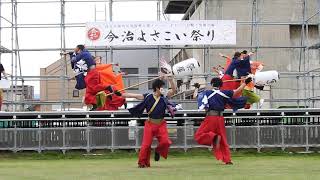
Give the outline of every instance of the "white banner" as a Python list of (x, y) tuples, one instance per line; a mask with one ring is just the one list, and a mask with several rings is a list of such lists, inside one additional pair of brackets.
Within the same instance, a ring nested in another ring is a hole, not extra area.
[(86, 24), (86, 46), (109, 46), (154, 45), (236, 45), (236, 20), (191, 20), (189, 21), (164, 21), (156, 22), (158, 21), (142, 22), (91, 22)]

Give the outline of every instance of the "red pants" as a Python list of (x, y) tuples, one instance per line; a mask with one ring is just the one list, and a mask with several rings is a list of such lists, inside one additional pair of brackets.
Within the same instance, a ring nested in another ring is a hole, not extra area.
[(212, 146), (213, 144), (213, 140), (216, 135), (220, 135), (221, 136), (220, 147), (217, 149), (215, 145), (213, 149), (213, 153), (218, 161), (219, 160), (220, 160), (226, 163), (231, 161), (231, 157), (228, 143), (227, 142), (226, 132), (224, 120), (224, 117), (220, 116), (207, 116), (201, 124), (195, 135), (195, 139), (199, 144), (203, 145)]
[[(226, 81), (227, 82), (223, 82), (223, 84), (221, 88), (219, 89), (222, 90), (233, 90), (237, 89), (240, 85), (240, 81), (231, 81), (229, 80), (234, 80), (234, 78), (229, 75), (225, 74), (221, 79), (222, 81)], [(240, 97), (242, 92), (238, 93), (240, 94), (234, 94), (233, 98), (234, 97)]]
[[(222, 81), (226, 81), (228, 82), (223, 82), (223, 84), (221, 88), (220, 86), (220, 90), (233, 90), (237, 89), (240, 86), (240, 82), (238, 81), (227, 81), (230, 80), (234, 80), (234, 78), (227, 74), (225, 74), (221, 79)], [(241, 93), (235, 94), (232, 96), (235, 98), (237, 98), (241, 96), (242, 92), (239, 92)], [(232, 107), (228, 104), (226, 104), (225, 107), (225, 109), (232, 109)]]
[(150, 167), (150, 163), (151, 147), (153, 139), (155, 136), (157, 138), (159, 142), (157, 148), (154, 150), (157, 152), (164, 158), (166, 159), (168, 154), (169, 148), (169, 147), (172, 143), (168, 136), (167, 126), (166, 121), (162, 121), (161, 124), (155, 124), (149, 121), (145, 121), (144, 131), (142, 144), (140, 149), (139, 158), (138, 164)]
[[(105, 103), (103, 107), (97, 108), (98, 111), (108, 110), (109, 111), (119, 110), (120, 107), (126, 103), (126, 99), (120, 96), (118, 96), (114, 94), (112, 96), (112, 100), (111, 100), (107, 98)], [(104, 92), (108, 93), (110, 92), (106, 91)]]

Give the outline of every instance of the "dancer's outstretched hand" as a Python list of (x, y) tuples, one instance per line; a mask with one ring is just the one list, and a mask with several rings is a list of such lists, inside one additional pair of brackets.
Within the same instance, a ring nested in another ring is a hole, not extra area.
[(164, 58), (161, 58), (159, 62), (160, 68), (160, 72), (164, 73), (165, 74), (172, 74), (172, 69), (171, 67)]
[(159, 79), (164, 80), (168, 80), (173, 78), (173, 75), (171, 74), (166, 74), (162, 72), (159, 72), (158, 75), (159, 75)]
[(200, 84), (199, 83), (195, 83), (193, 86), (198, 89), (200, 88)]

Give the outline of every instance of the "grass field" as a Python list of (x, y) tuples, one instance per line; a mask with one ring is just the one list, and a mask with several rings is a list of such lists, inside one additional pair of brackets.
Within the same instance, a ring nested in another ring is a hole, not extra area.
[(82, 152), (74, 152), (64, 155), (57, 153), (47, 153), (43, 154), (31, 153), (20, 153), (16, 154), (8, 153), (0, 153), (0, 180), (44, 179), (49, 180), (53, 179), (62, 180), (66, 179), (87, 180), (103, 179), (110, 180), (151, 180), (155, 179), (168, 180), (188, 180), (199, 179), (208, 180), (217, 179), (221, 180), (228, 179), (242, 180), (259, 179), (283, 180), (320, 179), (320, 155), (316, 154), (299, 154), (277, 153), (233, 153), (234, 166), (228, 166), (222, 165), (210, 156), (208, 151), (203, 150), (199, 151), (186, 153), (178, 152), (172, 153), (168, 160), (162, 160), (156, 163), (152, 161), (152, 167), (147, 169), (138, 169), (136, 164), (137, 158), (135, 152), (104, 153), (98, 156), (88, 156), (82, 155)]

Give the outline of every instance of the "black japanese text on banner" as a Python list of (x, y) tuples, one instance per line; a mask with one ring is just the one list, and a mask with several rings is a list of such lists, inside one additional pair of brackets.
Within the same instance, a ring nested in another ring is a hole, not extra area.
[(108, 46), (153, 45), (236, 45), (236, 20), (191, 20), (189, 21), (167, 21), (159, 22), (155, 21), (127, 22), (90, 22), (86, 24), (86, 46)]

